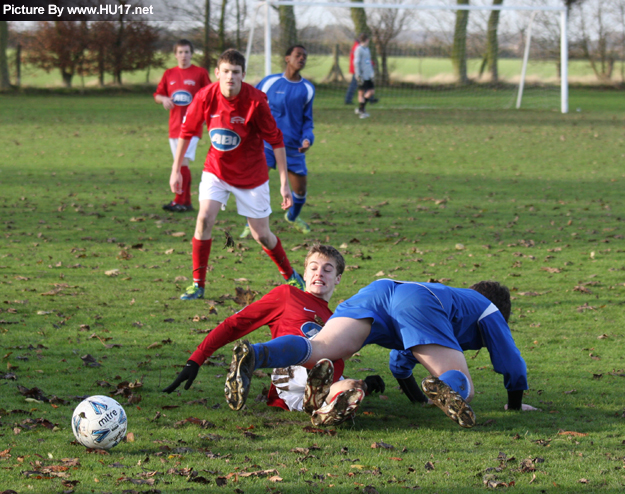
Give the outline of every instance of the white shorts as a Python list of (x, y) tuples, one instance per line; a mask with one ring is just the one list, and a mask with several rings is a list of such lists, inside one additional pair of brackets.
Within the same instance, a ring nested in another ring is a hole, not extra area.
[[(195, 136), (191, 138), (191, 139), (187, 150), (183, 158), (187, 158), (191, 161), (194, 161), (197, 147), (199, 141), (199, 137)], [(173, 157), (175, 158), (178, 143), (178, 139), (174, 138), (170, 138), (169, 141)]]
[(269, 181), (255, 188), (249, 189), (238, 188), (230, 185), (213, 174), (204, 170), (199, 188), (199, 201), (208, 200), (218, 201), (225, 207), (231, 193), (234, 194), (237, 205), (237, 212), (242, 216), (256, 219), (268, 217), (271, 213), (269, 185)]
[(273, 369), (271, 376), (272, 383), (276, 388), (278, 396), (285, 402), (291, 411), (302, 411), (304, 394), (308, 374), (306, 368), (299, 366), (292, 366), (285, 368), (279, 368)]

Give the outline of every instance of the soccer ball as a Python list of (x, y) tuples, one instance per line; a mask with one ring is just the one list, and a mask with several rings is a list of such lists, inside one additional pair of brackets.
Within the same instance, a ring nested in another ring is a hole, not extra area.
[(72, 418), (72, 430), (77, 441), (87, 448), (102, 449), (109, 449), (114, 447), (125, 437), (127, 429), (127, 416), (122, 406), (115, 400), (107, 396), (98, 395), (87, 398), (75, 408)]

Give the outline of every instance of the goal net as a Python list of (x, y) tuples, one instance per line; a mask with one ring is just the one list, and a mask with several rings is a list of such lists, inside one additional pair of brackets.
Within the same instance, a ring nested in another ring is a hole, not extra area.
[(356, 0), (339, 2), (270, 0), (256, 3), (249, 13), (247, 31), (247, 82), (254, 83), (267, 74), (284, 70), (284, 53), (287, 47), (296, 43), (304, 45), (308, 52), (308, 63), (302, 74), (318, 87), (318, 104), (344, 102), (353, 77), (350, 71), (350, 52), (358, 33), (365, 32), (371, 36), (370, 48), (375, 65), (376, 96), (380, 101), (380, 106), (398, 108), (535, 108), (568, 111), (567, 49), (566, 38), (566, 9), (553, 0), (525, 0), (522, 6), (505, 5), (502, 0), (466, 0), (464, 5), (448, 2), (438, 5), (432, 0), (427, 5), (414, 0), (391, 0), (384, 4)]

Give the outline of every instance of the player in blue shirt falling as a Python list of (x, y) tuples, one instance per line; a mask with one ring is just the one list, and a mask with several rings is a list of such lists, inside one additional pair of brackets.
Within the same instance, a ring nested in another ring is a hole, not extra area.
[[(287, 157), (288, 174), (293, 198), (293, 204), (285, 214), (286, 221), (302, 233), (310, 233), (310, 226), (299, 217), (302, 208), (306, 202), (307, 184), (307, 171), (305, 154), (314, 142), (312, 109), (315, 92), (314, 86), (300, 75), (306, 64), (307, 54), (306, 48), (298, 44), (288, 49), (285, 56), (286, 66), (285, 72), (281, 74), (274, 74), (266, 77), (255, 87), (266, 93), (271, 111), (279, 129), (282, 130)], [(276, 165), (273, 149), (265, 142), (265, 154), (268, 166), (274, 169)], [(250, 234), (247, 225), (239, 237), (244, 238)]]
[(463, 351), (487, 347), (494, 370), (503, 376), (503, 381), (509, 395), (506, 409), (531, 410), (537, 409), (522, 403), (523, 391), (528, 389), (525, 363), (512, 337), (507, 321), (511, 311), (510, 293), (506, 287), (492, 281), (482, 281), (467, 289), (449, 287), (436, 283), (401, 282), (388, 279), (375, 281), (338, 306), (334, 314), (313, 340), (295, 336), (286, 336), (264, 343), (251, 345), (245, 341), (235, 346), (232, 361), (226, 383), (226, 397), (232, 409), (240, 409), (245, 401), (253, 371), (258, 368), (300, 365), (309, 368), (322, 358), (334, 360), (348, 357), (367, 344), (376, 344), (394, 350), (409, 350), (411, 354), (396, 352), (391, 367), (410, 369), (408, 372), (393, 372), (398, 377), (407, 378), (413, 365), (420, 362), (430, 374), (421, 382), (425, 395), (449, 417), (463, 427), (474, 427), (475, 416), (469, 404), (474, 395), (474, 388)]

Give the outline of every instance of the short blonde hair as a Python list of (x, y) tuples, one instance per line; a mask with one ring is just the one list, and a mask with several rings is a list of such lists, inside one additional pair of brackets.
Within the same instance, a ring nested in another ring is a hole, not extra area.
[(318, 254), (335, 261), (336, 265), (337, 274), (342, 275), (345, 269), (345, 261), (341, 253), (335, 248), (329, 245), (318, 244), (314, 244), (309, 250), (307, 254), (305, 259), (304, 266), (306, 268), (309, 262), (310, 257), (315, 254)]

